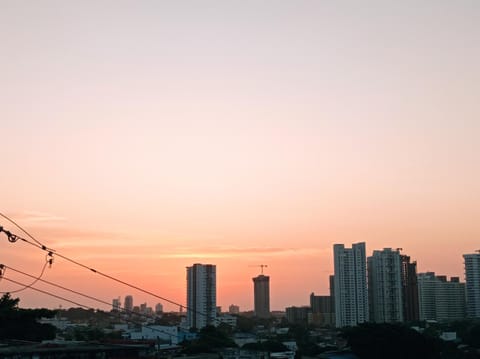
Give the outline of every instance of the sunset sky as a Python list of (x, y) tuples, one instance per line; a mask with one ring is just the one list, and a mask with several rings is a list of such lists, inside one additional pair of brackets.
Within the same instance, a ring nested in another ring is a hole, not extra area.
[[(261, 271), (257, 264), (268, 264), (265, 273), (271, 276), (271, 308), (282, 311), (287, 306), (308, 304), (309, 293), (328, 294), (328, 276), (333, 273), (333, 243), (367, 242), (367, 255), (375, 249), (400, 248), (418, 262), (418, 270), (463, 277), (463, 254), (480, 249), (480, 2), (475, 0), (373, 1), (207, 1), (33, 1), (0, 0), (0, 210), (48, 246), (69, 257), (176, 302), (186, 303), (186, 267), (195, 263), (217, 264), (217, 303), (225, 309), (236, 303), (242, 311), (253, 309), (253, 277)], [(68, 263), (57, 257), (43, 278), (107, 301), (132, 294), (136, 305), (144, 301), (153, 306), (157, 300)], [(0, 237), (0, 262), (38, 276), (45, 259), (45, 253), (23, 243), (10, 244), (2, 233)], [(23, 307), (67, 307), (71, 305), (27, 289), (17, 294)], [(38, 283), (39, 287), (94, 307), (106, 307)], [(0, 291), (16, 290), (19, 286), (0, 280)], [(28, 284), (32, 280), (7, 271), (6, 276)], [(0, 218), (0, 225), (21, 235), (15, 227)]]

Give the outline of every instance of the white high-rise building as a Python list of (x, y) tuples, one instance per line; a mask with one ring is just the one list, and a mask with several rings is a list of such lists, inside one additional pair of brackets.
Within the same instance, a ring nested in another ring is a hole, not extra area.
[(216, 266), (211, 264), (195, 264), (192, 266), (187, 268), (187, 323), (190, 328), (195, 328), (200, 329), (208, 325), (215, 325), (216, 319)]
[(401, 262), (400, 254), (398, 250), (394, 251), (388, 247), (383, 250), (375, 250), (372, 256), (367, 259), (368, 274), (369, 312), (370, 316), (370, 320), (378, 323), (389, 322), (403, 322), (403, 316)]
[(353, 244), (351, 249), (345, 248), (343, 244), (336, 244), (333, 246), (334, 252), (334, 294), (336, 327), (354, 326), (361, 323), (367, 322), (369, 318), (366, 263), (366, 247), (364, 242)]
[(465, 267), (466, 295), (467, 316), (470, 318), (480, 318), (480, 252), (479, 253), (469, 254), (463, 255), (464, 259)]

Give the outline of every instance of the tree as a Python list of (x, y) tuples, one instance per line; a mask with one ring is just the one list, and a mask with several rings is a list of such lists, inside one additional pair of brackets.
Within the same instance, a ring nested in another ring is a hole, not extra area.
[(382, 359), (386, 358), (395, 359), (407, 358), (412, 359), (432, 359), (441, 358), (434, 339), (419, 333), (414, 330), (404, 326), (395, 324), (381, 324), (367, 323), (356, 327), (344, 329), (343, 335), (347, 340), (353, 352), (361, 359), (365, 358), (372, 359)]
[(235, 347), (237, 346), (234, 341), (230, 338), (223, 332), (217, 328), (213, 326), (206, 326), (199, 331), (199, 338), (192, 341), (188, 341), (183, 343), (184, 348), (183, 349), (184, 353), (189, 354), (204, 353), (213, 352), (217, 349), (229, 347)]
[(44, 317), (53, 317), (56, 312), (45, 309), (20, 309), (18, 306), (19, 298), (11, 298), (10, 294), (6, 292), (0, 299), (0, 339), (14, 339), (36, 341), (40, 341), (46, 339), (54, 339), (56, 328), (48, 324), (41, 324), (37, 322), (37, 319)]
[(242, 346), (243, 349), (259, 351), (276, 352), (283, 352), (288, 351), (288, 348), (282, 343), (278, 341), (274, 340), (267, 340), (267, 341), (252, 343), (247, 343)]

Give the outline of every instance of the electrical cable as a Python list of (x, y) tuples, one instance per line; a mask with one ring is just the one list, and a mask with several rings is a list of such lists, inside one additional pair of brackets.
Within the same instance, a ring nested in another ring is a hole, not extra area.
[[(108, 306), (112, 304), (106, 301), (75, 290), (66, 287), (46, 280), (38, 278), (37, 281), (39, 281), (55, 287), (86, 298)], [(36, 278), (33, 275), (3, 264), (0, 264), (0, 269), (8, 269), (15, 272), (31, 278)], [(136, 315), (141, 316), (147, 319), (155, 319), (155, 317), (144, 313), (137, 313), (133, 311), (129, 310), (125, 308), (119, 307), (119, 311), (120, 310), (128, 314), (132, 314)]]
[[(197, 311), (189, 307), (174, 301), (161, 296), (157, 294), (112, 276), (93, 268), (81, 263), (62, 254), (53, 249), (47, 247), (39, 242), (40, 241), (35, 240), (36, 244), (27, 239), (16, 235), (7, 230), (0, 226), (0, 233), (3, 232), (7, 235), (9, 242), (14, 243), (20, 240), (37, 248), (47, 252), (51, 255), (57, 256), (69, 262), (106, 278), (152, 296), (169, 303), (191, 311), (204, 316), (208, 318), (208, 314), (200, 311)], [(218, 323), (222, 322), (217, 318), (211, 318), (214, 322)]]
[(2, 217), (14, 225), (18, 228), (30, 238), (34, 241), (39, 245), (43, 247), (44, 245), (28, 232), (18, 224), (10, 218), (2, 213), (0, 211), (0, 216)]
[[(42, 281), (42, 277), (44, 273), (47, 266), (47, 264), (51, 266), (53, 262), (53, 258), (49, 258), (50, 254), (50, 253), (46, 255), (45, 262), (43, 266), (39, 275), (38, 276), (28, 275), (30, 277), (34, 279), (31, 283), (19, 289), (11, 291), (0, 291), (0, 294), (8, 294), (17, 293), (29, 288), (39, 281)], [(0, 264), (0, 280), (4, 276), (8, 267), (2, 264)]]
[[(41, 293), (72, 304), (76, 305), (76, 306), (90, 310), (95, 310), (95, 308), (89, 306), (84, 304), (82, 304), (72, 300), (50, 292), (34, 287), (30, 285), (28, 288)], [(154, 327), (146, 325), (140, 322), (129, 319), (124, 318), (124, 320), (133, 324), (139, 325), (146, 328), (168, 335), (171, 337), (178, 337), (173, 334), (166, 332)], [(7, 281), (23, 286), (27, 287), (27, 285), (12, 279), (8, 278), (3, 275), (2, 278)], [(85, 295), (91, 299), (94, 298), (86, 295)], [(102, 301), (98, 299), (94, 300)], [(79, 294), (81, 293), (76, 293)]]

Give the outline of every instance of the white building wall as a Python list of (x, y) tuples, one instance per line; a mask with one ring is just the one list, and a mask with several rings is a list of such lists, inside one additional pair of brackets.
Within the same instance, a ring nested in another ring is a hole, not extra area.
[(200, 329), (208, 325), (216, 325), (216, 269), (215, 265), (209, 265), (195, 264), (192, 266), (187, 268), (187, 323), (189, 327), (193, 327)]
[(135, 340), (156, 340), (158, 339), (171, 342), (171, 344), (178, 344), (178, 327), (174, 326), (149, 325), (148, 327), (142, 326), (141, 331), (134, 331), (130, 332), (130, 339)]
[(480, 318), (480, 253), (476, 253), (474, 254), (467, 254), (463, 255), (464, 259), (465, 269), (466, 293), (466, 298), (467, 316), (471, 318)]
[(403, 322), (402, 289), (400, 253), (389, 248), (379, 251), (374, 251), (372, 256), (368, 258), (368, 276), (369, 280), (368, 284), (370, 309), (370, 319), (375, 322), (379, 323), (386, 322)]
[(343, 244), (334, 244), (334, 293), (335, 307), (336, 327), (354, 326), (367, 321), (369, 317), (368, 308), (368, 299), (366, 269), (365, 243), (352, 244), (352, 249), (345, 248)]

